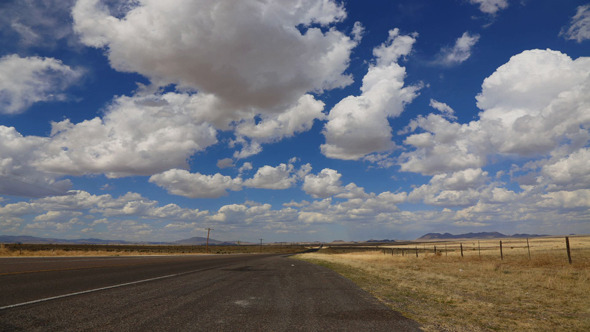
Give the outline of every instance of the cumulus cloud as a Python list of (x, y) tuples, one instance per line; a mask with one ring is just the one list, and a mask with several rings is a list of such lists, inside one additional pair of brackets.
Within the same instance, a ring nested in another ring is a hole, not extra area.
[(251, 179), (244, 181), (244, 185), (249, 187), (267, 189), (288, 189), (297, 181), (297, 177), (293, 175), (294, 167), (292, 164), (286, 164), (282, 163), (276, 167), (268, 166), (268, 165), (261, 167)]
[(118, 71), (139, 73), (149, 78), (155, 86), (165, 86), (172, 84), (212, 94), (235, 109), (252, 108), (279, 112), (293, 105), (304, 93), (346, 86), (351, 83), (351, 78), (343, 73), (348, 65), (350, 52), (358, 43), (332, 26), (346, 17), (344, 7), (331, 0), (302, 0), (296, 6), (289, 2), (211, 1), (191, 1), (187, 0), (161, 1), (142, 0), (119, 18), (112, 15), (107, 7), (98, 0), (79, 0), (73, 8), (74, 29), (86, 45), (106, 49), (111, 66)]
[(490, 14), (494, 15), (495, 14), (500, 10), (504, 9), (508, 7), (508, 1), (506, 0), (470, 0), (470, 3), (474, 4), (479, 5), (479, 8), (483, 13)]
[(298, 133), (310, 130), (316, 119), (321, 120), (326, 119), (323, 113), (324, 103), (316, 100), (313, 96), (306, 94), (300, 98), (294, 106), (279, 114), (275, 114), (261, 115), (259, 119), (249, 118), (239, 122), (235, 128), (235, 133), (238, 137), (234, 144), (240, 144), (244, 146), (241, 152), (236, 152), (236, 157), (243, 158), (261, 152), (261, 144), (275, 142), (287, 137), (291, 137)]
[(419, 200), (431, 205), (450, 206), (462, 206), (473, 205), (481, 199), (486, 193), (488, 197), (493, 199), (493, 194), (490, 190), (488, 183), (489, 180), (488, 173), (480, 169), (468, 169), (448, 174), (439, 174), (434, 176), (430, 179), (429, 183), (416, 188), (407, 196), (411, 200)]
[(585, 40), (590, 39), (590, 4), (577, 7), (577, 12), (572, 18), (569, 27), (565, 27), (561, 30), (560, 35), (569, 40), (574, 40), (580, 43)]
[(229, 176), (225, 176), (218, 173), (214, 175), (205, 175), (198, 173), (191, 173), (185, 170), (177, 169), (172, 169), (162, 173), (151, 176), (149, 182), (154, 183), (159, 186), (164, 188), (171, 194), (194, 198), (216, 198), (227, 195), (227, 190), (241, 190), (243, 181), (239, 178), (232, 178)]
[(64, 194), (71, 188), (71, 182), (68, 180), (60, 180), (58, 175), (45, 172), (37, 169), (33, 165), (48, 140), (44, 138), (31, 136), (25, 137), (18, 133), (15, 128), (11, 127), (0, 126), (0, 194), (31, 197), (41, 197), (49, 195), (57, 195)]
[(468, 59), (471, 55), (473, 46), (477, 43), (480, 37), (478, 34), (472, 35), (465, 31), (462, 36), (457, 39), (453, 47), (446, 47), (441, 50), (438, 56), (437, 62), (443, 65), (447, 66), (451, 66), (460, 64)]
[(584, 189), (590, 187), (590, 156), (590, 148), (584, 148), (574, 152), (567, 156), (560, 158), (555, 161), (547, 162), (542, 168), (541, 173), (542, 177), (538, 180), (542, 184), (547, 184), (547, 190), (551, 191)]
[(562, 53), (549, 50), (529, 50), (514, 56), (482, 82), (482, 91), (476, 98), (478, 107), (483, 110), (480, 114), (480, 119), (466, 124), (450, 121), (439, 115), (433, 114), (413, 120), (409, 126), (410, 130), (421, 128), (424, 132), (410, 135), (405, 139), (404, 143), (416, 149), (402, 153), (399, 160), (402, 170), (431, 175), (457, 171), (469, 168), (479, 168), (487, 164), (488, 157), (494, 155), (513, 155), (525, 157), (546, 155), (560, 148), (565, 148), (572, 152), (584, 146), (590, 138), (590, 134), (587, 129), (590, 122), (590, 115), (587, 111), (590, 106), (590, 74), (590, 58), (582, 57), (574, 60)]
[(323, 198), (335, 195), (341, 193), (343, 190), (340, 179), (342, 175), (335, 170), (327, 168), (324, 168), (321, 172), (316, 175), (312, 174), (309, 174), (304, 177), (304, 182), (302, 188), (305, 192), (315, 198)]
[(117, 97), (107, 109), (103, 118), (96, 118), (73, 124), (69, 120), (53, 123), (51, 136), (41, 158), (35, 163), (39, 168), (56, 173), (77, 175), (97, 173), (104, 173), (111, 178), (132, 175), (150, 175), (173, 168), (186, 168), (188, 158), (193, 154), (217, 143), (216, 130), (208, 123), (203, 121), (200, 111), (201, 104), (197, 95), (169, 93), (164, 95), (128, 96)]
[(371, 153), (391, 150), (394, 146), (388, 118), (398, 116), (403, 112), (404, 106), (415, 98), (420, 86), (404, 86), (405, 68), (400, 66), (397, 62), (399, 58), (409, 54), (415, 41), (415, 35), (400, 35), (399, 30), (395, 29), (389, 32), (389, 37), (387, 41), (373, 50), (375, 61), (370, 65), (367, 73), (364, 77), (360, 96), (347, 96), (333, 107), (328, 116), (328, 121), (325, 125), (323, 132), (327, 142), (321, 146), (321, 150), (324, 155), (330, 158), (352, 160), (357, 160)]
[(67, 88), (80, 79), (84, 70), (69, 67), (58, 60), (53, 58), (31, 57), (21, 57), (17, 55), (8, 55), (0, 58), (0, 113), (9, 114), (16, 114), (24, 112), (27, 108), (37, 102), (58, 101), (62, 101), (67, 98), (64, 92)]

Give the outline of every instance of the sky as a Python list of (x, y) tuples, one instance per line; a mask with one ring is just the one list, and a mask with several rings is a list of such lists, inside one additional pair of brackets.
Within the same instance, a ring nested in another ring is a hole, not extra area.
[(392, 239), (414, 239), (428, 232), (486, 232), (553, 234), (590, 234), (590, 3), (586, 1), (522, 0), (295, 0), (291, 1), (171, 0), (9, 0), (0, 2), (0, 234), (64, 238), (94, 238), (136, 241), (173, 241), (203, 235), (212, 227), (211, 238), (228, 241), (275, 242)]

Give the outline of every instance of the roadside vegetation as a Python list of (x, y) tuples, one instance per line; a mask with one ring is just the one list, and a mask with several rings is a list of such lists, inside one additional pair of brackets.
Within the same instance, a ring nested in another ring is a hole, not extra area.
[[(324, 249), (316, 253), (306, 253), (297, 257), (332, 269), (355, 282), (362, 288), (373, 294), (393, 309), (421, 323), (425, 331), (590, 331), (590, 237), (570, 237), (572, 249), (572, 265), (568, 261), (563, 237), (531, 239), (528, 247), (524, 240), (506, 239), (502, 260), (498, 250), (499, 244), (497, 240), (454, 242), (423, 243), (400, 246), (384, 246), (343, 250), (337, 247)], [(460, 246), (464, 247), (464, 256), (460, 255)], [(439, 248), (435, 254), (433, 247)], [(400, 251), (405, 248), (403, 257)]]
[(144, 255), (164, 255), (195, 254), (225, 254), (248, 253), (300, 253), (306, 250), (306, 247), (301, 245), (246, 245), (224, 246), (210, 245), (207, 252), (206, 246), (200, 245), (196, 246), (186, 245), (181, 245), (177, 246), (171, 245), (83, 245), (61, 244), (0, 244), (0, 257), (37, 256), (121, 256)]

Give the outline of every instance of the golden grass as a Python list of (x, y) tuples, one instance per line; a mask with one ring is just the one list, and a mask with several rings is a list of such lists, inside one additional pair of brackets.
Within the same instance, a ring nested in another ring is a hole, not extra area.
[[(126, 256), (149, 255), (154, 255), (154, 253), (149, 253), (137, 251), (103, 251), (99, 250), (93, 251), (87, 251), (75, 250), (71, 251), (61, 250), (22, 250), (22, 252), (18, 250), (12, 250), (0, 249), (0, 257), (42, 257), (65, 256)], [(161, 253), (163, 255), (167, 253)]]
[(56, 244), (0, 244), (0, 257), (38, 256), (125, 256), (148, 255), (171, 255), (217, 254), (252, 253), (282, 253), (286, 254), (303, 252), (307, 247), (300, 245), (266, 245), (261, 247), (257, 245), (225, 246), (209, 246), (209, 251), (207, 252), (206, 246), (176, 245), (106, 245)]
[[(546, 238), (531, 240), (531, 260), (524, 239), (525, 248), (516, 248), (516, 244), (522, 245), (523, 239), (504, 247), (505, 253), (504, 260), (500, 260), (499, 250), (483, 250), (480, 257), (477, 250), (466, 250), (464, 242), (464, 258), (456, 251), (434, 255), (433, 250), (428, 254), (420, 253), (417, 259), (414, 250), (404, 256), (370, 252), (330, 254), (329, 250), (300, 255), (299, 258), (327, 266), (349, 278), (376, 296), (392, 308), (421, 323), (425, 331), (590, 331), (590, 237), (576, 237), (571, 239), (573, 265), (568, 264), (563, 238), (553, 239)], [(500, 241), (490, 240), (485, 242), (487, 246)], [(433, 243), (428, 243), (427, 250), (433, 249)], [(444, 249), (439, 242), (436, 249)], [(454, 243), (446, 243), (449, 250)], [(416, 245), (405, 246), (414, 249)]]

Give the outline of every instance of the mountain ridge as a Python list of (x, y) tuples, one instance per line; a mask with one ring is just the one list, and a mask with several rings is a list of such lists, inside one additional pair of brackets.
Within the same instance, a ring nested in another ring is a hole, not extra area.
[(448, 233), (428, 233), (415, 240), (426, 240), (459, 239), (467, 238), (482, 239), (505, 238), (528, 238), (548, 236), (549, 235), (529, 234), (519, 234), (507, 235), (497, 232), (479, 232), (475, 233), (471, 232), (470, 233), (458, 234), (456, 235)]
[[(0, 235), (0, 243), (11, 243), (34, 244), (93, 244), (97, 245), (120, 244), (127, 244), (131, 245), (134, 244), (157, 245), (206, 245), (207, 239), (203, 237), (193, 237), (191, 238), (168, 242), (142, 241), (133, 242), (133, 241), (101, 239), (94, 238), (80, 239), (66, 239), (52, 238), (38, 237), (26, 235), (18, 235), (14, 236), (10, 235)], [(209, 241), (209, 245), (235, 245), (235, 242), (221, 241), (210, 238)]]

